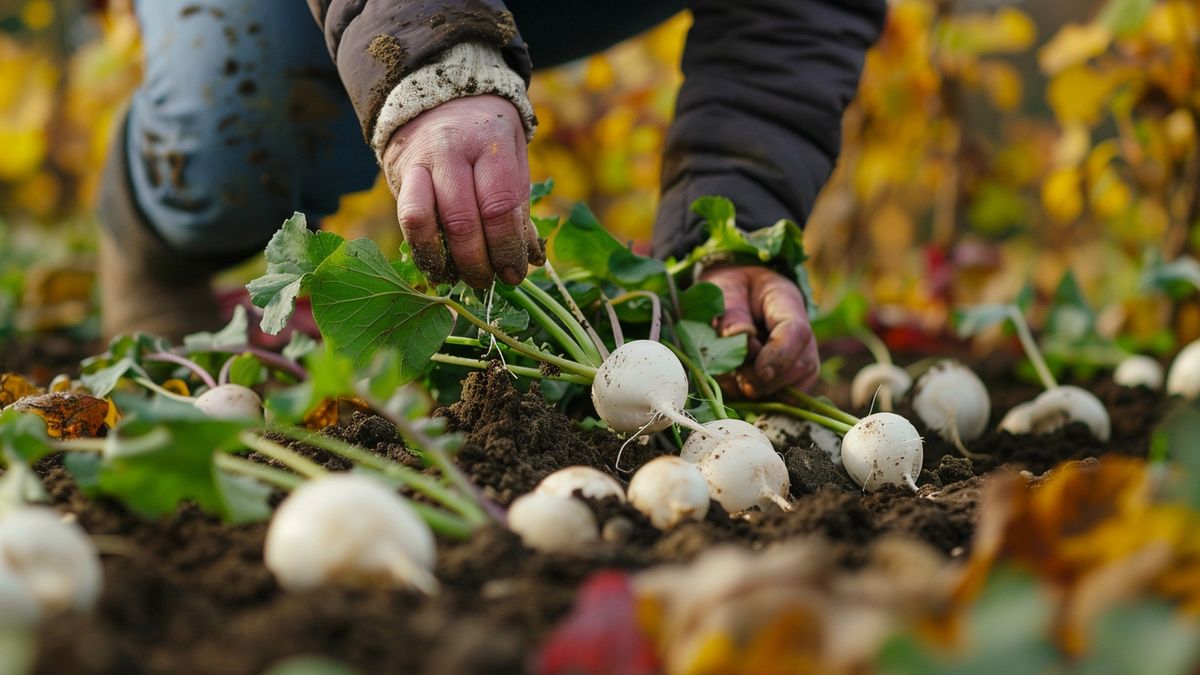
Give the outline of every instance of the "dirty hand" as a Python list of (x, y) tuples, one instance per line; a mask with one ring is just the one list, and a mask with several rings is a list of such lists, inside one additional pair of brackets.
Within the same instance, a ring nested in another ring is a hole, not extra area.
[(732, 394), (757, 399), (790, 385), (805, 389), (815, 382), (820, 365), (816, 342), (813, 336), (803, 296), (796, 284), (787, 278), (765, 267), (747, 265), (709, 268), (702, 272), (700, 279), (721, 287), (725, 300), (725, 313), (717, 321), (717, 332), (723, 336), (748, 334), (748, 352), (745, 364), (722, 380), (722, 387)]
[(530, 190), (525, 130), (519, 113), (508, 100), (492, 94), (453, 99), (421, 114), (396, 130), (383, 154), (383, 170), (396, 201), (399, 222), (417, 265), (433, 281), (451, 281), (456, 275), (475, 288), (488, 287), (496, 277), (509, 284), (518, 284), (526, 275), (528, 263), (541, 264), (545, 258), (528, 214)]

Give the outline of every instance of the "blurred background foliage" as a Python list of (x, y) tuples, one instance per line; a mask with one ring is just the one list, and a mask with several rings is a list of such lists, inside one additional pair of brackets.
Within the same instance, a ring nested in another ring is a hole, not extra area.
[[(1109, 338), (1120, 335), (1147, 349), (1169, 350), (1176, 340), (1200, 337), (1200, 306), (1141, 291), (1139, 275), (1147, 250), (1159, 250), (1167, 260), (1200, 246), (1200, 163), (1196, 131), (1200, 102), (1200, 0), (1062, 0), (1053, 3), (964, 0), (894, 0), (883, 39), (869, 54), (858, 97), (845, 117), (842, 158), (806, 226), (819, 302), (831, 307), (852, 290), (866, 295), (875, 325), (899, 335), (945, 334), (951, 308), (968, 302), (1010, 300), (1029, 279), (1043, 299), (1048, 299), (1069, 269), (1099, 313), (1098, 329)], [(0, 0), (0, 219), (0, 337), (8, 315), (24, 306), (24, 327), (51, 327), (77, 320), (80, 311), (43, 313), (37, 305), (87, 294), (76, 252), (89, 249), (92, 199), (112, 120), (140, 77), (138, 35), (128, 1)], [(542, 123), (530, 147), (533, 180), (554, 177), (555, 193), (540, 209), (559, 212), (584, 199), (618, 237), (644, 248), (655, 212), (661, 149), (681, 77), (678, 65), (690, 19), (684, 14), (607, 52), (536, 76), (530, 92)], [(349, 196), (325, 226), (351, 236), (396, 237), (394, 206), (381, 182), (372, 191)], [(30, 264), (72, 269), (72, 283), (25, 274)], [(49, 246), (28, 231), (53, 234)]]

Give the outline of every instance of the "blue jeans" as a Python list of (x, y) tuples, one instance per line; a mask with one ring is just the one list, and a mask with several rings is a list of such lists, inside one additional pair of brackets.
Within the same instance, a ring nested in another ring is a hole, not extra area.
[[(127, 156), (134, 198), (143, 215), (170, 247), (196, 257), (235, 258), (259, 252), (284, 219), (294, 211), (306, 212), (312, 224), (336, 210), (341, 195), (369, 188), (379, 170), (324, 43), (324, 38), (305, 3), (294, 0), (145, 0), (135, 3), (146, 58), (144, 80), (132, 98), (127, 121)], [(643, 30), (682, 8), (683, 0), (562, 3), (545, 0), (515, 0), (509, 5), (539, 67), (554, 65)]]

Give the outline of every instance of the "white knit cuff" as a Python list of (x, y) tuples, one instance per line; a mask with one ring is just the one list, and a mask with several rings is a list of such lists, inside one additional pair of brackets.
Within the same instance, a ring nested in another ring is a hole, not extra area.
[(498, 48), (479, 43), (464, 43), (452, 47), (436, 59), (408, 75), (392, 89), (378, 114), (372, 137), (372, 148), (380, 161), (391, 137), (397, 129), (420, 114), (452, 99), (481, 94), (494, 94), (508, 99), (517, 109), (522, 117), (527, 139), (531, 139), (536, 125), (536, 118), (522, 78), (505, 63)]

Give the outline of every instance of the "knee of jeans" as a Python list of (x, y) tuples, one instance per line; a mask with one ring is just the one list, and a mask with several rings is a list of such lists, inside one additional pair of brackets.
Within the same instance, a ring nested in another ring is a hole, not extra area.
[(130, 153), (131, 176), (138, 203), (152, 225), (172, 248), (191, 255), (224, 256), (261, 248), (284, 220), (299, 207), (298, 168), (281, 152), (272, 152), (270, 142), (223, 142), (222, 137), (211, 139), (189, 138), (175, 142), (170, 138), (145, 133)]

